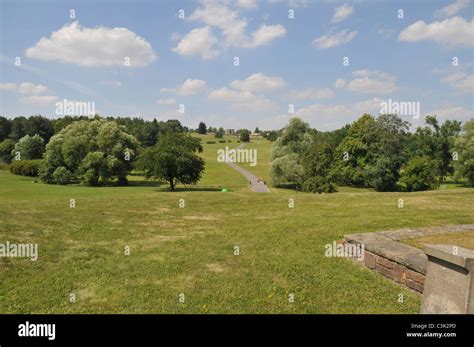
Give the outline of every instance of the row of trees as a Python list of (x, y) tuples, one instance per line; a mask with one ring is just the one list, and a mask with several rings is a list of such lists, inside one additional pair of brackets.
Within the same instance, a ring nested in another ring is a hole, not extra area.
[[(201, 177), (204, 167), (204, 160), (197, 155), (202, 149), (199, 139), (192, 138), (178, 120), (169, 120), (165, 122), (152, 121), (148, 122), (140, 119), (122, 118), (115, 120), (96, 117), (94, 119), (74, 117), (66, 117), (52, 121), (53, 129), (61, 129), (47, 140), (38, 134), (30, 135), (26, 134), (17, 141), (9, 137), (12, 131), (3, 131), (6, 136), (0, 144), (0, 159), (11, 164), (10, 169), (13, 173), (31, 176), (39, 176), (41, 180), (47, 183), (66, 184), (77, 182), (91, 185), (112, 184), (127, 185), (127, 177), (133, 169), (141, 170), (147, 177), (168, 182), (172, 191), (177, 184), (195, 184)], [(17, 124), (14, 118), (10, 123)]]
[(441, 125), (434, 115), (426, 117), (426, 125), (417, 129), (415, 133), (409, 133), (409, 124), (396, 115), (381, 115), (376, 118), (367, 113), (351, 124), (332, 132), (319, 132), (310, 128), (308, 124), (297, 118), (292, 119), (287, 127), (283, 129), (273, 145), (270, 175), (273, 184), (277, 186), (292, 186), (305, 191), (320, 192), (334, 192), (337, 185), (374, 188), (378, 191), (388, 191), (405, 190), (409, 191), (433, 189), (449, 177), (458, 180), (466, 180), (470, 185), (474, 185), (474, 146), (473, 133), (474, 121), (467, 121), (462, 132), (461, 122), (448, 120)]

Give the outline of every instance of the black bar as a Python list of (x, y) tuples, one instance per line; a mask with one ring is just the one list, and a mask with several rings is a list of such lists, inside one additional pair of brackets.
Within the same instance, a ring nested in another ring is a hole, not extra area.
[[(405, 345), (474, 346), (474, 315), (468, 315), (0, 315), (0, 347), (32, 345), (37, 346), (68, 346), (79, 344), (86, 346), (96, 343), (115, 343), (137, 345), (170, 345), (169, 341), (173, 341), (173, 345), (188, 339), (194, 343), (214, 341), (219, 342), (223, 345), (233, 342), (244, 344), (258, 338), (268, 342), (280, 343), (284, 341), (295, 343), (299, 341), (307, 345), (354, 345), (373, 346)], [(55, 324), (55, 340), (44, 337), (19, 337), (19, 326), (27, 322), (35, 324)], [(455, 333), (455, 336), (427, 336), (434, 333), (449, 334)], [(426, 336), (410, 336), (406, 334), (419, 333)]]

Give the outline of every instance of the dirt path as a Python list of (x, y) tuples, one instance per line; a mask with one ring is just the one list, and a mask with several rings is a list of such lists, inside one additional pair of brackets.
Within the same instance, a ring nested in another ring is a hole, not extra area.
[[(266, 184), (257, 182), (257, 177), (249, 171), (239, 166), (232, 162), (227, 162), (228, 165), (232, 168), (240, 173), (247, 178), (252, 187), (252, 192), (270, 193), (270, 191)], [(238, 147), (239, 150), (245, 146), (245, 142)]]

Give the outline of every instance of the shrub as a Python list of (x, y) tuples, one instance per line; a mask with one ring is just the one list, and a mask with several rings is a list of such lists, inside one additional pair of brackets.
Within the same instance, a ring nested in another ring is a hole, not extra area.
[(326, 193), (332, 193), (337, 191), (337, 190), (334, 184), (330, 182), (327, 178), (320, 176), (315, 176), (307, 179), (302, 185), (302, 190), (306, 192), (319, 193), (317, 194)]
[(405, 186), (407, 191), (418, 191), (435, 189), (439, 184), (439, 164), (437, 161), (425, 156), (416, 156), (409, 161), (402, 171), (400, 181)]
[(217, 142), (222, 143), (226, 143), (226, 140), (220, 140)]
[(205, 143), (210, 144), (214, 144), (217, 142), (213, 141), (208, 141)]
[(38, 176), (39, 169), (42, 162), (42, 160), (19, 160), (11, 163), (9, 167), (11, 173), (18, 175), (27, 176), (33, 177)]
[(36, 133), (34, 136), (27, 135), (23, 137), (16, 143), (12, 152), (12, 156), (15, 157), (17, 152), (20, 154), (20, 158), (16, 158), (18, 159), (27, 160), (38, 159), (42, 158), (45, 146), (44, 139)]
[(64, 167), (62, 166), (57, 168), (56, 169), (53, 174), (53, 177), (56, 183), (59, 184), (64, 185), (69, 184), (72, 178), (72, 173)]
[(228, 143), (231, 143), (233, 141), (229, 140), (228, 139)]
[(241, 129), (239, 133), (239, 135), (240, 141), (245, 142), (249, 142), (250, 140), (250, 134), (249, 130), (245, 129)]

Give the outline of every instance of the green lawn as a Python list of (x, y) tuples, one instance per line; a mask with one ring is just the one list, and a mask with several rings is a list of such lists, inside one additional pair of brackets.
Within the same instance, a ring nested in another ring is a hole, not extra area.
[[(250, 193), (246, 180), (225, 164), (216, 162), (216, 152), (221, 144), (205, 145), (206, 173), (198, 186), (173, 192), (134, 176), (129, 187), (111, 187), (59, 186), (34, 183), (34, 179), (13, 175), (0, 169), (0, 242), (39, 243), (39, 259), (35, 262), (23, 258), (0, 258), (0, 313), (354, 313), (415, 313), (419, 311), (420, 296), (346, 259), (324, 257), (324, 245), (340, 239), (345, 233), (366, 232), (390, 229), (468, 223), (474, 223), (474, 190), (463, 188), (414, 193), (377, 193), (369, 190), (342, 188), (339, 193), (316, 195), (277, 189), (268, 194)], [(405, 208), (397, 209), (397, 199), (404, 198)], [(403, 293), (407, 298), (403, 303), (398, 302), (398, 293)], [(69, 208), (70, 198), (76, 199), (76, 209)], [(75, 304), (68, 301), (70, 293), (77, 295)], [(289, 198), (295, 199), (295, 208), (288, 208)], [(185, 303), (178, 302), (179, 293), (185, 293)], [(125, 245), (131, 248), (130, 256), (123, 255)], [(259, 152), (259, 164), (269, 155)], [(227, 186), (233, 190), (225, 194), (218, 190)], [(178, 208), (179, 199), (185, 199), (185, 208)], [(234, 255), (234, 246), (240, 247), (240, 255)], [(288, 302), (288, 294), (294, 294), (294, 303)], [(232, 137), (231, 145), (236, 146), (236, 138)]]

